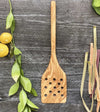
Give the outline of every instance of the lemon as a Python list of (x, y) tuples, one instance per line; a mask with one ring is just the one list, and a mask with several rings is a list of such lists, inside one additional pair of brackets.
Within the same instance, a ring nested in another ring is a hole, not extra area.
[(0, 38), (0, 42), (4, 44), (6, 44), (10, 43), (12, 39), (12, 35), (9, 33), (5, 32), (1, 34)]
[(9, 50), (7, 46), (7, 45), (0, 43), (0, 57), (4, 57), (8, 55), (9, 51)]

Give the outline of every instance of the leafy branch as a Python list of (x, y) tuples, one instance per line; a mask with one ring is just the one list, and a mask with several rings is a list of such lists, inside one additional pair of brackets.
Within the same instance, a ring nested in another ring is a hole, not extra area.
[(95, 11), (99, 16), (100, 14), (100, 0), (92, 0), (92, 6)]
[[(28, 99), (26, 92), (30, 93), (34, 96), (37, 96), (37, 93), (35, 89), (33, 88), (30, 80), (24, 76), (24, 73), (22, 67), (22, 62), (21, 64), (22, 60), (21, 62), (22, 53), (15, 45), (14, 41), (14, 37), (10, 44), (10, 57), (14, 57), (15, 59), (15, 61), (12, 67), (11, 74), (12, 77), (15, 82), (16, 83), (12, 85), (9, 91), (9, 96), (11, 96), (18, 92), (19, 86), (21, 86), (22, 90), (20, 92), (19, 97), (18, 112), (31, 112), (31, 110), (40, 109), (37, 106)], [(15, 21), (12, 10), (12, 5), (10, 0), (9, 0), (10, 10), (8, 15), (6, 19), (6, 29), (10, 29), (12, 35), (12, 37), (15, 29)]]

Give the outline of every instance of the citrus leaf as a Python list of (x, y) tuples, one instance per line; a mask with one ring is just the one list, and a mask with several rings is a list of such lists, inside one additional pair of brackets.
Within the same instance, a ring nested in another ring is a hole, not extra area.
[(23, 76), (21, 76), (20, 81), (23, 87), (27, 92), (31, 92), (32, 86), (32, 85), (29, 79)]
[(99, 16), (100, 14), (100, 7), (96, 8), (97, 7), (93, 7), (95, 11)]
[(22, 110), (24, 110), (25, 107), (27, 102), (27, 96), (24, 90), (22, 89), (20, 93), (19, 98), (21, 105)]
[(95, 7), (100, 7), (100, 0), (93, 0), (92, 2), (92, 6)]
[(16, 60), (14, 64), (15, 65), (13, 65), (11, 74), (13, 79), (14, 79), (14, 80), (16, 83), (20, 75), (20, 68)]
[(11, 33), (12, 35), (15, 29), (15, 20), (13, 16), (13, 19), (11, 27)]
[(28, 112), (31, 112), (31, 108), (28, 107)]
[(18, 55), (17, 60), (19, 65), (21, 66), (21, 55)]
[(38, 110), (31, 108), (31, 111), (33, 112), (34, 111), (38, 111)]
[(32, 108), (35, 109), (39, 109), (39, 107), (38, 107), (32, 102), (28, 99), (27, 100), (27, 105)]
[(23, 112), (24, 108), (23, 109), (22, 104), (21, 101), (18, 105), (18, 112)]
[(12, 11), (10, 11), (6, 19), (6, 29), (9, 29), (11, 27), (14, 16), (13, 17)]
[(19, 48), (14, 47), (14, 55), (18, 55), (23, 53), (18, 49)]
[(31, 92), (33, 95), (34, 96), (38, 96), (38, 95), (35, 89), (33, 88), (32, 87)]
[(21, 71), (21, 75), (24, 76), (24, 73), (22, 68)]
[(29, 112), (29, 107), (28, 109), (27, 105), (23, 111), (24, 112)]
[(9, 91), (9, 96), (12, 96), (13, 95), (18, 91), (19, 87), (19, 82), (16, 83), (12, 86), (11, 87)]
[(93, 0), (92, 2), (92, 6), (97, 14), (100, 15), (100, 0)]

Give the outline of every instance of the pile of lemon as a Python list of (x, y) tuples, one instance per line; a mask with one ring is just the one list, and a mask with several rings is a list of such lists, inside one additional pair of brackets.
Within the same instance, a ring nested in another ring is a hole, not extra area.
[(8, 55), (9, 51), (9, 49), (7, 45), (6, 44), (10, 43), (12, 40), (12, 35), (10, 33), (6, 32), (5, 32), (1, 34), (0, 37), (0, 57), (4, 57)]

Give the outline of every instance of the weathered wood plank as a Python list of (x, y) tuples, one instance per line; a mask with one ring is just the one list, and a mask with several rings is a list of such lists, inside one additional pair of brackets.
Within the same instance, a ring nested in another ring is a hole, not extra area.
[[(89, 50), (89, 46), (90, 42), (93, 42), (92, 31), (92, 27), (93, 25), (97, 25), (98, 37), (98, 48), (100, 48), (99, 43), (100, 45), (100, 38), (99, 40), (100, 30), (100, 16), (96, 15), (91, 6), (92, 1), (88, 0), (82, 1), (84, 0), (56, 0), (57, 2), (57, 57), (60, 64), (64, 71), (66, 72), (68, 81), (68, 98), (67, 103), (63, 104), (42, 104), (40, 100), (40, 86), (41, 77), (48, 65), (50, 56), (50, 0), (12, 0), (16, 22), (16, 29), (14, 34), (16, 45), (23, 52), (22, 65), (25, 72), (25, 76), (27, 76), (31, 80), (33, 85), (36, 89), (39, 95), (39, 97), (35, 98), (34, 99), (31, 95), (28, 97), (40, 107), (40, 110), (37, 112), (85, 112), (81, 100), (79, 90), (80, 92), (80, 88), (82, 73), (84, 58), (84, 53)], [(10, 76), (12, 64), (13, 64), (13, 59), (10, 59), (7, 57), (0, 59), (0, 112), (17, 112), (18, 94), (16, 94), (16, 96), (9, 98), (8, 95), (8, 91), (11, 85), (14, 83)], [(0, 33), (7, 30), (5, 30), (5, 22), (7, 14), (8, 14), (9, 8), (8, 0), (0, 0)], [(85, 88), (84, 92), (86, 93), (85, 99), (88, 105), (90, 105), (91, 101), (88, 97), (87, 89), (88, 79), (88, 75), (87, 75), (85, 84)], [(95, 112), (95, 107), (94, 110)]]
[[(39, 103), (39, 105), (37, 102), (37, 100), (34, 101), (36, 105), (37, 103), (39, 107), (40, 107), (39, 111), (37, 112), (48, 112), (46, 111), (55, 112), (62, 112), (62, 110), (65, 112), (69, 112), (70, 109), (70, 112), (81, 112), (79, 111), (84, 112), (85, 111), (83, 107), (81, 106), (83, 105), (77, 104), (68, 104), (70, 105), (66, 104), (67, 105), (61, 104), (52, 104), (54, 105), (50, 104), (43, 104)], [(17, 112), (17, 107), (16, 107), (18, 103), (17, 101), (7, 101), (5, 102), (6, 101), (0, 103), (0, 109), (4, 111), (1, 112), (7, 112), (5, 111), (13, 112)], [(6, 104), (6, 108), (5, 106)]]
[[(81, 112), (79, 111), (84, 112), (85, 112), (85, 110), (82, 105), (83, 104), (76, 104), (72, 103), (68, 104), (69, 103), (63, 104), (52, 104), (54, 105), (50, 104), (42, 104), (40, 100), (41, 99), (34, 98), (30, 99), (34, 102), (36, 103), (34, 104), (37, 104), (40, 108), (38, 112), (42, 112), (40, 111), (45, 112), (49, 111), (52, 112), (62, 112), (63, 109), (63, 112), (70, 112), (68, 111), (73, 112)], [(9, 110), (9, 112), (17, 112), (17, 107), (16, 107), (18, 103), (18, 101), (11, 101), (7, 100), (9, 101), (4, 101), (0, 102), (0, 109), (4, 111), (1, 112), (5, 112)], [(95, 111), (95, 107), (94, 110), (92, 111)], [(96, 105), (93, 106), (96, 107)], [(39, 100), (39, 104), (38, 102)], [(5, 106), (6, 104), (6, 108)]]
[[(46, 63), (43, 64), (39, 63), (40, 64), (33, 63), (27, 64), (29, 63), (24, 63), (23, 67), (25, 72), (25, 74), (26, 74), (30, 77), (34, 77), (32, 76), (37, 77), (39, 77), (40, 78), (47, 67), (49, 65)], [(63, 65), (65, 64), (60, 64), (64, 70), (66, 72), (67, 76), (75, 76), (73, 77), (77, 76), (81, 76), (82, 74), (82, 67), (83, 69), (82, 65), (75, 65), (73, 64), (69, 65), (67, 64)], [(1, 65), (5, 67), (4, 69), (2, 66), (0, 70), (2, 70), (0, 74), (1, 74), (0, 77), (3, 78), (10, 78), (11, 70), (11, 65), (9, 65), (9, 68), (7, 64), (3, 64)], [(67, 69), (66, 67), (67, 65)]]

